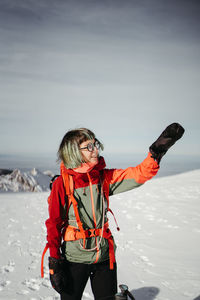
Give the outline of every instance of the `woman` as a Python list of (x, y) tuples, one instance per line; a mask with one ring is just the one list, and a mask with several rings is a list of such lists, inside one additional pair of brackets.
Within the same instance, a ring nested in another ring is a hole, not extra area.
[(88, 129), (84, 128), (75, 129), (67, 132), (63, 138), (58, 151), (58, 156), (61, 162), (60, 169), (62, 174), (54, 181), (49, 199), (49, 218), (46, 222), (48, 246), (50, 251), (49, 264), (51, 284), (57, 292), (59, 292), (62, 300), (80, 300), (89, 277), (90, 279), (92, 291), (95, 299), (114, 299), (114, 296), (117, 291), (117, 268), (115, 258), (115, 243), (109, 228), (107, 214), (110, 210), (109, 203), (109, 196), (130, 190), (139, 186), (156, 175), (159, 168), (159, 163), (161, 158), (172, 145), (182, 136), (184, 130), (178, 123), (173, 123), (165, 129), (165, 130), (157, 140), (151, 147), (147, 157), (142, 163), (135, 167), (130, 167), (126, 169), (106, 169), (104, 158), (99, 155), (100, 150), (103, 150), (103, 146), (96, 137), (94, 133)]

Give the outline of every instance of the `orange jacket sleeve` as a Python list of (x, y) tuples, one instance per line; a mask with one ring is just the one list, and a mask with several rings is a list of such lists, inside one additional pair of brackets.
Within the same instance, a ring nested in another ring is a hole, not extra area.
[(109, 194), (112, 195), (130, 190), (139, 186), (143, 184), (147, 181), (149, 180), (156, 175), (159, 169), (159, 166), (157, 162), (151, 157), (151, 153), (148, 153), (148, 157), (144, 159), (144, 161), (135, 167), (130, 167), (126, 169), (109, 169), (111, 170), (106, 169), (106, 177), (108, 181), (110, 190)]

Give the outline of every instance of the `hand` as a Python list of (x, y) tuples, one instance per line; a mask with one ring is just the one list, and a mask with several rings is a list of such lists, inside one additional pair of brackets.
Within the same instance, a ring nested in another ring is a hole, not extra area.
[(58, 293), (62, 293), (67, 287), (67, 278), (64, 271), (64, 260), (62, 259), (58, 259), (51, 257), (49, 257), (49, 265), (50, 279), (52, 286)]
[(177, 140), (181, 138), (184, 133), (185, 130), (184, 129), (180, 124), (176, 123), (173, 123), (167, 127), (161, 134), (157, 140), (150, 146), (149, 150), (152, 155), (152, 156), (158, 163), (159, 164), (161, 159), (172, 145), (174, 145)]

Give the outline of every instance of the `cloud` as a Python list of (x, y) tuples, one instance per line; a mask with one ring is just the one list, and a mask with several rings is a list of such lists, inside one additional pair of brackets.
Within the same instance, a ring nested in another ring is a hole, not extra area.
[(120, 139), (131, 149), (137, 143), (141, 145), (139, 150), (153, 138), (155, 130), (177, 120), (193, 127), (197, 126), (198, 120), (197, 114), (199, 110), (198, 93), (199, 56), (199, 4), (195, 1), (117, 1), (66, 1), (62, 0), (14, 1), (0, 0), (0, 23), (1, 27), (0, 44), (0, 63), (1, 93), (0, 104), (1, 132), (4, 137), (2, 150), (11, 149), (12, 136), (18, 136), (18, 142), (14, 150), (38, 151), (55, 149), (55, 145), (68, 128), (87, 126), (96, 131), (106, 142), (112, 140), (112, 146), (114, 150), (125, 147), (118, 144)]

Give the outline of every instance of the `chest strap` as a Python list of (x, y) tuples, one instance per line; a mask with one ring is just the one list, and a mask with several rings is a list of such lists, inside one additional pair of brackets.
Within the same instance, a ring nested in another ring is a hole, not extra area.
[[(83, 239), (94, 237), (102, 237), (108, 240), (109, 250), (110, 269), (113, 269), (114, 267), (115, 258), (114, 247), (114, 243), (112, 235), (110, 230), (108, 226), (108, 222), (106, 222), (103, 228), (96, 228), (84, 230), (84, 232), (80, 231), (78, 228), (69, 225), (66, 229), (63, 237), (64, 241), (74, 241), (82, 239), (85, 240)], [(102, 232), (103, 230), (103, 234)]]

